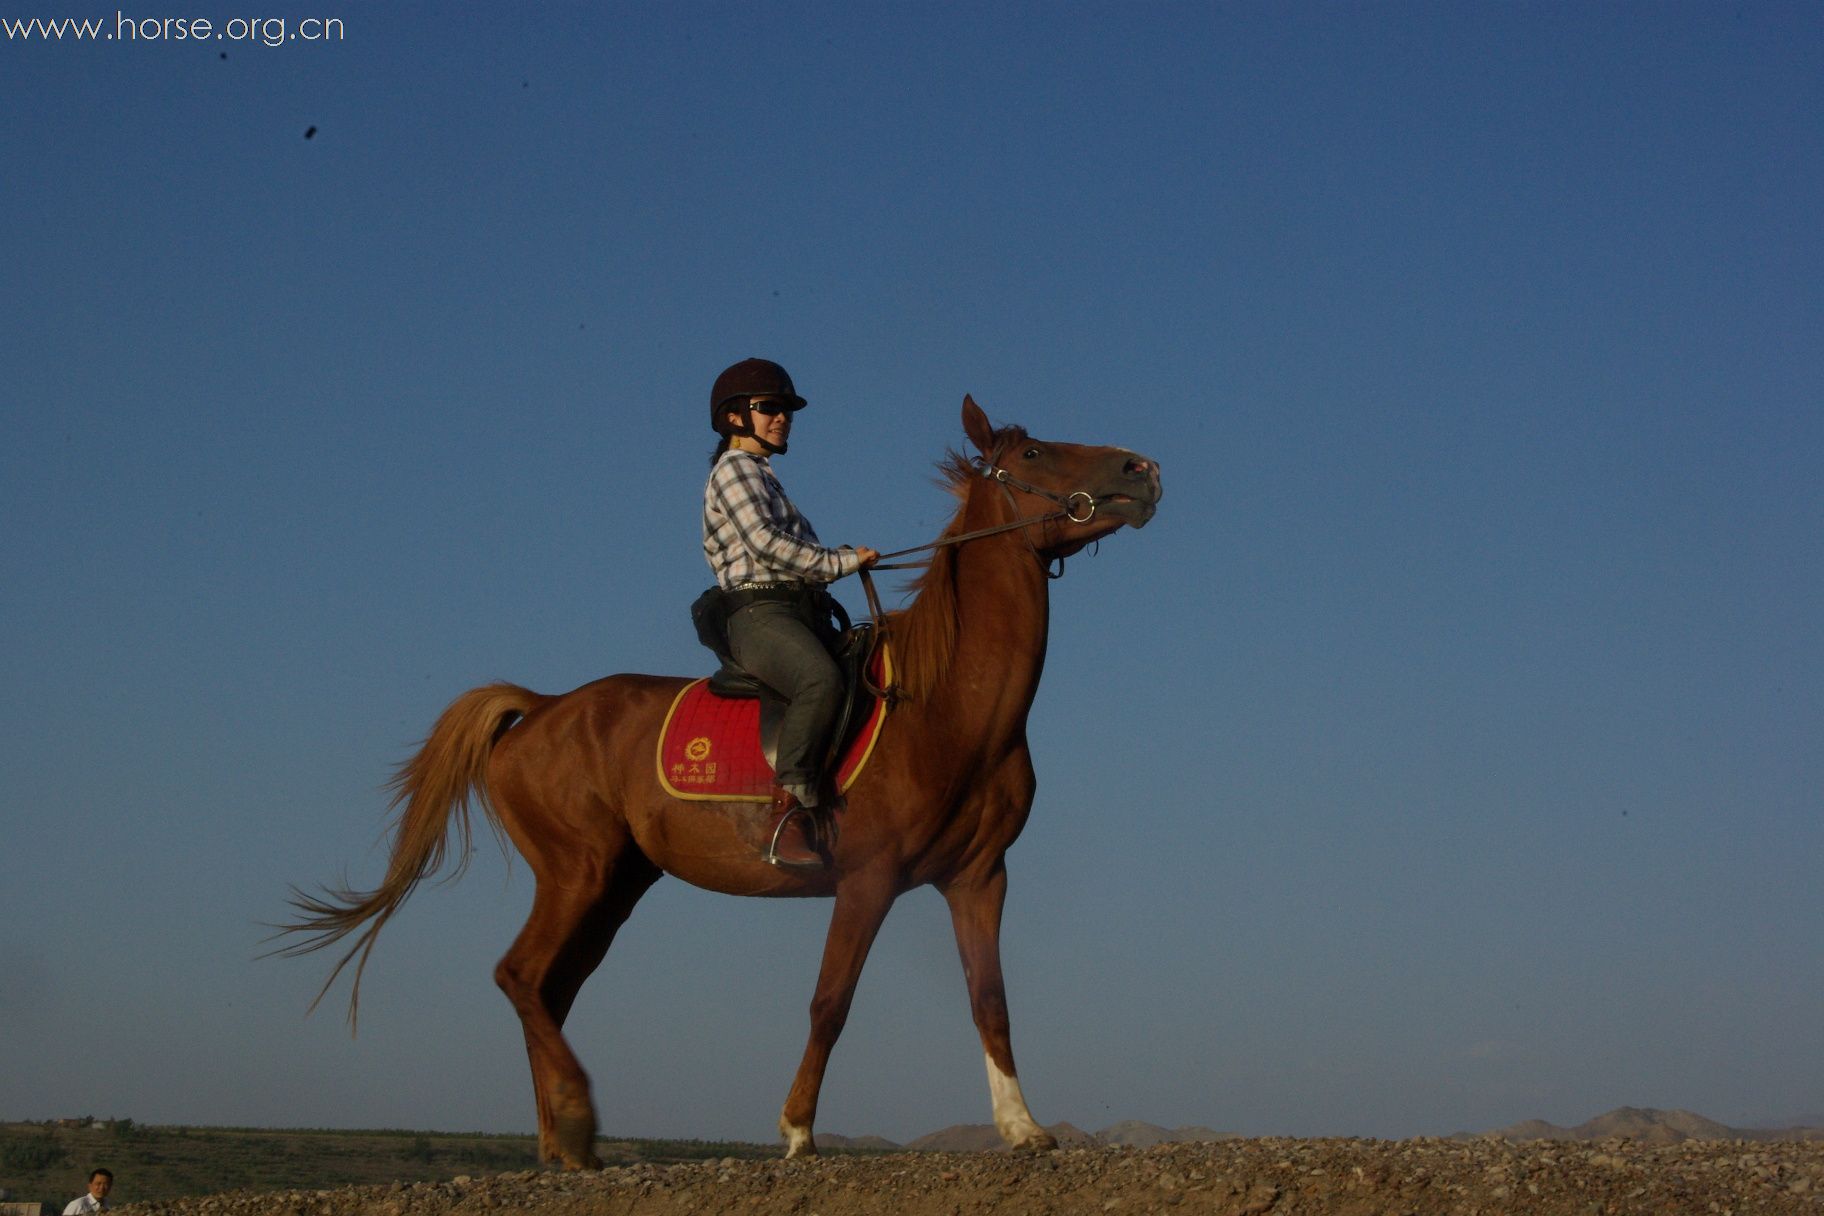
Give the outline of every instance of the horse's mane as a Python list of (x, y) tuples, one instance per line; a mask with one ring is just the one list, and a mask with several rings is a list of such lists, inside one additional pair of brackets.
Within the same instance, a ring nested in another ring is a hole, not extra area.
[[(939, 686), (951, 663), (960, 626), (956, 574), (960, 546), (948, 545), (936, 549), (925, 570), (911, 585), (916, 597), (905, 609), (889, 614), (888, 622), (896, 680), (902, 692), (911, 700), (924, 700)], [(981, 476), (978, 460), (951, 448), (937, 464), (939, 476), (933, 480), (960, 499), (958, 509), (939, 539), (964, 532), (964, 516), (971, 481)], [(1009, 425), (994, 431), (992, 451), (998, 452), (1028, 437), (1024, 427)]]

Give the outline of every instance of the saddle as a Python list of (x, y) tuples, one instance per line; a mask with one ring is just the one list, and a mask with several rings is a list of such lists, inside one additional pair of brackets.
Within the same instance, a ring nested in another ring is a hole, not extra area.
[[(716, 696), (731, 699), (754, 698), (759, 701), (759, 743), (769, 765), (775, 765), (778, 731), (787, 704), (785, 699), (729, 657), (723, 656), (722, 666), (706, 680), (707, 691)], [(866, 674), (866, 666), (874, 651), (874, 623), (848, 627), (833, 655), (844, 681), (844, 698), (832, 733), (838, 756), (849, 739), (856, 707)]]
[[(713, 675), (689, 683), (675, 698), (661, 731), (656, 759), (660, 783), (669, 795), (686, 800), (769, 801), (773, 787), (778, 734), (786, 705), (784, 698), (733, 661), (724, 644), (714, 647), (722, 664)], [(839, 641), (831, 653), (844, 677), (845, 694), (833, 733), (834, 757), (828, 769), (839, 792), (852, 784), (871, 754), (889, 707), (892, 670), (890, 657), (873, 624), (851, 625), (844, 616)], [(699, 611), (693, 606), (700, 632), (712, 635)]]

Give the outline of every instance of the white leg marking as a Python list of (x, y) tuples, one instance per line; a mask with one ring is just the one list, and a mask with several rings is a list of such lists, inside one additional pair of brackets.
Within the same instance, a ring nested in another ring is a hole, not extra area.
[(1036, 1122), (1028, 1109), (1017, 1076), (1004, 1073), (998, 1068), (991, 1055), (985, 1053), (985, 1057), (996, 1128), (1010, 1146), (1019, 1147), (1044, 1143), (1048, 1146), (1052, 1138)]
[(779, 1122), (779, 1129), (786, 1141), (786, 1158), (792, 1158), (808, 1155), (818, 1155), (811, 1127), (791, 1124), (782, 1116)]

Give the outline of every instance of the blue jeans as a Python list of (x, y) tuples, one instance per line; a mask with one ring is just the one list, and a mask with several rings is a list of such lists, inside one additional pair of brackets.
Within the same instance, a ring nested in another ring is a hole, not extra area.
[(808, 807), (817, 805), (819, 783), (844, 693), (841, 672), (801, 610), (793, 603), (764, 601), (741, 608), (728, 619), (728, 643), (736, 662), (782, 696), (788, 704), (780, 726), (775, 766), (776, 780)]

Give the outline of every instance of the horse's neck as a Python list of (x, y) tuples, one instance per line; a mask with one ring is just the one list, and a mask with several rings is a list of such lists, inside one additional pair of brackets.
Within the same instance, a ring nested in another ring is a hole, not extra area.
[[(1023, 729), (1026, 713), (1035, 697), (1046, 653), (1048, 629), (1048, 581), (1036, 553), (1019, 530), (961, 546), (957, 559), (956, 583), (958, 634), (948, 685), (957, 700), (946, 709), (953, 722), (973, 726), (977, 738), (993, 747)], [(971, 528), (989, 526), (1013, 517), (999, 509), (998, 493), (968, 512)]]
[(1044, 659), (1047, 641), (1049, 608), (1047, 578), (1036, 554), (1016, 532), (959, 555), (957, 582), (959, 651), (968, 652), (971, 659), (1001, 669), (1002, 678), (1021, 678), (1030, 666), (1030, 676), (1035, 682)]

